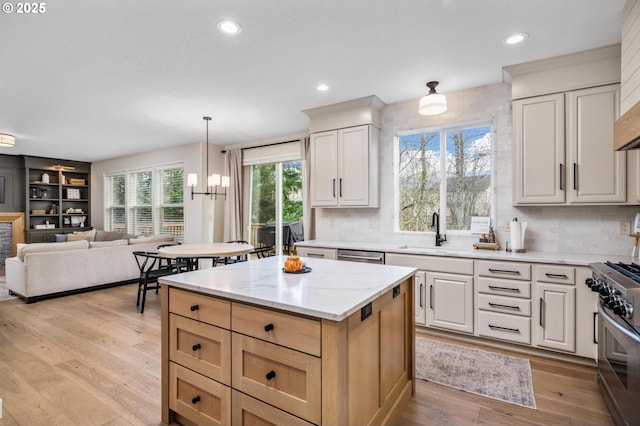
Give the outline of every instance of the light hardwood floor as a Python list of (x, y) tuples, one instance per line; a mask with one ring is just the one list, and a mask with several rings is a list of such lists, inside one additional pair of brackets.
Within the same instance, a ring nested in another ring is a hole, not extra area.
[[(27, 305), (18, 299), (0, 303), (0, 397), (3, 401), (3, 416), (0, 426), (17, 425), (160, 425), (160, 328), (159, 297), (149, 292), (144, 314), (138, 314), (135, 305), (136, 284), (49, 300)], [(467, 393), (417, 379), (415, 398), (405, 406), (402, 414), (393, 424), (400, 426), (427, 425), (613, 425), (596, 386), (594, 369), (531, 356), (532, 373), (538, 410), (533, 410)]]

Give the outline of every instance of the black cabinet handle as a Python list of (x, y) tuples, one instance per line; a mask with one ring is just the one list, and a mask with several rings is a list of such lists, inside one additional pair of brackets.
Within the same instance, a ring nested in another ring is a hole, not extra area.
[(274, 325), (271, 323), (270, 323), (264, 326), (265, 333), (266, 332), (268, 332), (274, 330)]
[(335, 199), (336, 195), (336, 180), (334, 177), (332, 185), (333, 189), (333, 196)]
[(192, 305), (190, 308), (191, 311), (193, 312), (199, 310), (199, 305), (195, 304), (197, 305)]
[(200, 396), (195, 396), (197, 397), (192, 398), (192, 404), (195, 404), (201, 401), (201, 400)]
[(488, 326), (492, 329), (511, 332), (516, 333), (520, 333), (519, 329), (510, 328), (506, 327), (498, 326), (490, 324)]
[(422, 297), (423, 291), (423, 285), (421, 282), (419, 289), (419, 305), (422, 309), (423, 305), (423, 295)]
[(201, 349), (201, 345), (199, 343), (192, 346), (192, 351), (194, 351), (194, 352)]
[(573, 163), (573, 189), (576, 190), (577, 190), (577, 163)]
[(272, 370), (266, 374), (266, 379), (268, 380), (272, 380), (276, 375), (275, 371)]
[(593, 342), (594, 344), (598, 344), (597, 337), (597, 324), (598, 312), (594, 312), (593, 319)]
[(517, 288), (511, 288), (505, 287), (488, 285), (489, 289), (496, 291), (504, 291), (515, 292), (519, 292), (521, 291)]
[(540, 298), (539, 315), (539, 325), (542, 327), (544, 327), (544, 299), (542, 298)]
[(559, 274), (545, 273), (545, 274), (548, 278), (563, 279), (568, 279), (568, 276), (565, 274)]
[(562, 190), (563, 190), (563, 164), (560, 164), (559, 167), (559, 189)]
[(492, 307), (496, 308), (500, 308), (505, 309), (515, 310), (519, 311), (520, 309), (520, 307), (516, 306), (514, 306), (499, 304), (491, 302), (487, 303)]
[(433, 285), (430, 285), (430, 309), (434, 310), (433, 309)]
[(342, 178), (340, 178), (339, 181), (339, 195), (340, 197), (344, 196), (342, 194)]
[(489, 272), (494, 273), (498, 273), (516, 275), (520, 275), (520, 272), (518, 271), (506, 270), (499, 269), (495, 269), (489, 268)]

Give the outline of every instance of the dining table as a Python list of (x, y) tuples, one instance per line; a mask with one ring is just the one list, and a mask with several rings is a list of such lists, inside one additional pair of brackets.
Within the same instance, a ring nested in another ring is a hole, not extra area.
[(246, 255), (253, 251), (254, 246), (242, 243), (187, 243), (185, 244), (178, 244), (165, 246), (158, 249), (158, 255), (162, 257), (186, 261), (186, 268), (189, 270), (197, 269), (199, 259), (215, 259)]

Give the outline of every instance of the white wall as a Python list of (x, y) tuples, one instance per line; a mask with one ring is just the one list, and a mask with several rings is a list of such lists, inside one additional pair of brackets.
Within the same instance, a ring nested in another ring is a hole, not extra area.
[[(222, 241), (224, 198), (219, 197), (217, 201), (211, 201), (209, 197), (197, 195), (191, 200), (190, 190), (186, 185), (186, 174), (191, 173), (197, 173), (199, 182), (196, 191), (201, 191), (205, 173), (206, 143), (195, 143), (167, 149), (152, 151), (131, 156), (116, 158), (92, 163), (91, 190), (91, 226), (97, 229), (103, 229), (104, 217), (104, 176), (109, 173), (146, 167), (184, 162), (185, 174), (185, 242), (195, 243), (200, 242)], [(222, 147), (210, 143), (209, 148), (209, 173), (224, 171), (224, 161), (221, 153)]]
[[(633, 240), (627, 236), (618, 235), (619, 221), (632, 221), (640, 206), (604, 206), (512, 207), (512, 166), (511, 87), (505, 84), (495, 84), (446, 94), (448, 103), (448, 112), (432, 117), (418, 115), (418, 99), (387, 105), (382, 111), (382, 120), (380, 156), (380, 169), (381, 207), (377, 209), (317, 209), (317, 222), (316, 238), (320, 240), (383, 242), (417, 245), (434, 245), (434, 233), (411, 234), (394, 232), (395, 215), (394, 182), (394, 137), (397, 132), (455, 123), (491, 120), (494, 124), (495, 154), (495, 210), (497, 238), (503, 246), (510, 236), (505, 229), (505, 223), (514, 217), (529, 222), (525, 247), (529, 250), (564, 253), (598, 253), (607, 255), (624, 255), (630, 253)], [(478, 236), (448, 235), (448, 246), (469, 248)]]

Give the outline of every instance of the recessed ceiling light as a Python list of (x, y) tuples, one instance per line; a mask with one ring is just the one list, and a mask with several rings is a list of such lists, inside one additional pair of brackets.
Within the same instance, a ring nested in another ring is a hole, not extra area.
[(233, 21), (229, 20), (222, 20), (217, 23), (217, 28), (223, 33), (231, 35), (235, 35), (240, 34), (242, 30), (241, 26), (237, 23)]
[(320, 91), (325, 91), (329, 90), (329, 86), (326, 84), (322, 83), (317, 86), (317, 90)]
[(520, 43), (528, 38), (529, 35), (526, 33), (516, 33), (508, 36), (503, 40), (503, 44), (508, 45), (512, 45)]

